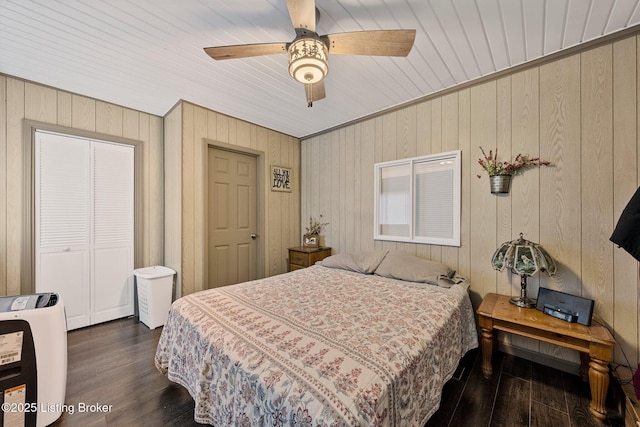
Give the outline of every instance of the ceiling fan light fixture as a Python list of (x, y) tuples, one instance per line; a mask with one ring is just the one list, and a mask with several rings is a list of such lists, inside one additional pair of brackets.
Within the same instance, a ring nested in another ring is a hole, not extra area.
[(297, 39), (292, 42), (288, 49), (289, 57), (289, 72), (292, 77), (299, 82), (305, 84), (311, 84), (320, 82), (325, 78), (328, 72), (328, 65), (327, 61), (328, 55), (328, 50), (325, 44), (317, 38), (311, 37), (303, 37)]

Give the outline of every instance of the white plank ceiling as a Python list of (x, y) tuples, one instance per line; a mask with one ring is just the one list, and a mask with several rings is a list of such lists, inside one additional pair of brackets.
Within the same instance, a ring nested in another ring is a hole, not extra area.
[(381, 29), (417, 29), (416, 42), (408, 57), (399, 58), (329, 55), (329, 73), (325, 82), (327, 97), (307, 109), (303, 87), (288, 75), (286, 54), (214, 62), (202, 49), (209, 46), (291, 41), (295, 36), (284, 0), (0, 0), (0, 73), (17, 77), (162, 116), (181, 99), (300, 138), (410, 102), (428, 95), (616, 32), (640, 23), (639, 0), (316, 0), (321, 16), (317, 28), (319, 34)]

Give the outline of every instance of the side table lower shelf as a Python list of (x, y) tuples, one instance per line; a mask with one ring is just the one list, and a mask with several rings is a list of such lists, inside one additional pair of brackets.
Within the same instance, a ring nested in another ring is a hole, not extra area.
[(590, 405), (590, 411), (595, 418), (602, 420), (606, 418), (605, 399), (609, 384), (609, 364), (613, 358), (614, 339), (605, 327), (595, 322), (590, 326), (567, 322), (547, 315), (533, 308), (520, 308), (509, 302), (510, 296), (493, 294), (486, 295), (477, 310), (479, 327), (481, 327), (481, 346), (483, 361), (482, 367), (484, 376), (488, 378), (493, 374), (491, 359), (493, 350), (494, 330), (498, 330), (538, 340), (579, 351), (581, 356), (581, 376), (585, 379), (588, 375), (592, 399)]

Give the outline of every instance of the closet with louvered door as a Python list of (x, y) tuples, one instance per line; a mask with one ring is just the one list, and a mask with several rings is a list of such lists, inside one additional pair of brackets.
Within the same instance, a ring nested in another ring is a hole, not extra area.
[(134, 150), (132, 146), (41, 131), (37, 131), (35, 138), (35, 253), (36, 292), (58, 292), (63, 297), (69, 330), (132, 315), (134, 310), (133, 289), (134, 228)]

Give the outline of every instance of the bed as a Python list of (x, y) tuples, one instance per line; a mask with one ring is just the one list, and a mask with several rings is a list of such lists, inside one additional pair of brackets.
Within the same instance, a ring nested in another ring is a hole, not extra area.
[(264, 279), (199, 292), (180, 298), (173, 303), (158, 344), (155, 360), (157, 368), (189, 391), (195, 402), (194, 420), (214, 425), (257, 426), (269, 425), (322, 426), (422, 426), (439, 407), (442, 387), (452, 376), (462, 356), (478, 344), (476, 325), (468, 293), (468, 283), (440, 264), (399, 253), (370, 252), (332, 256), (311, 267)]

